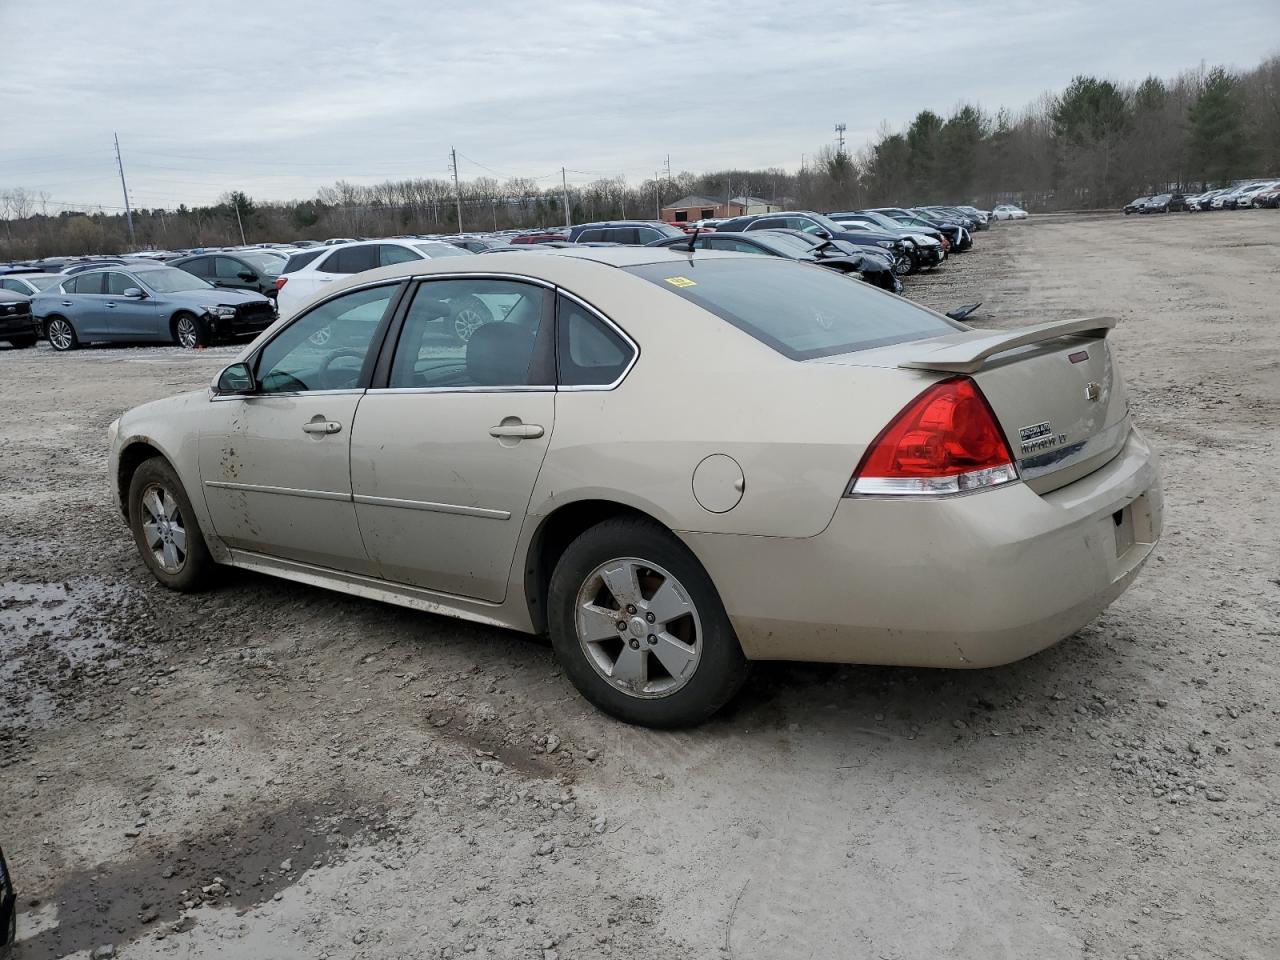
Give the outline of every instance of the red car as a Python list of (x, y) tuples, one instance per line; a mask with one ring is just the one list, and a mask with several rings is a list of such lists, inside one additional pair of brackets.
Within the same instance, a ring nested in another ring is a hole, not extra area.
[(565, 240), (569, 238), (566, 230), (542, 230), (533, 231), (513, 237), (508, 241), (512, 244), (532, 244)]

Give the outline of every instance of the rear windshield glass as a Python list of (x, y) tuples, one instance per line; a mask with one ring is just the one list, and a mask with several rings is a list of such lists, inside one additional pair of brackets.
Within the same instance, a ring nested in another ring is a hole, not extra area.
[(906, 300), (879, 291), (860, 280), (822, 267), (744, 255), (740, 258), (697, 258), (623, 268), (701, 307), (796, 361), (829, 356), (896, 343), (948, 334), (966, 328), (928, 312)]
[(324, 253), (328, 252), (328, 248), (324, 247), (293, 254), (289, 257), (284, 267), (280, 272), (283, 274), (289, 274), (297, 271), (320, 256)]

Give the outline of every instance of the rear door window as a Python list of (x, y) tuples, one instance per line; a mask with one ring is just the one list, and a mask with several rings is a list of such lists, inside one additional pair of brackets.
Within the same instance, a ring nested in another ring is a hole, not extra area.
[(226, 257), (216, 257), (214, 261), (214, 274), (218, 279), (239, 280), (240, 272), (254, 272), (248, 265), (236, 260)]
[(967, 328), (840, 273), (779, 258), (692, 259), (688, 262), (647, 264), (622, 268), (706, 310), (787, 357), (798, 360), (836, 355), (890, 344), (943, 335)]
[(212, 258), (206, 257), (198, 257), (181, 265), (180, 269), (199, 277), (204, 278), (211, 276), (211, 262)]
[(79, 276), (75, 279), (74, 291), (78, 294), (103, 294), (105, 289), (106, 273), (87, 273)]
[(354, 274), (375, 268), (378, 264), (378, 244), (367, 244), (334, 251), (317, 269), (321, 272), (339, 274)]

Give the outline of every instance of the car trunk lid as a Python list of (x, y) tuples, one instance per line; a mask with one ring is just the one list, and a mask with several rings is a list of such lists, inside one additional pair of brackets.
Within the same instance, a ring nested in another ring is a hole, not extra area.
[(1022, 480), (1038, 493), (1047, 493), (1089, 474), (1111, 460), (1122, 449), (1130, 429), (1127, 397), (1106, 337), (1115, 324), (1114, 318), (1100, 317), (1052, 322), (1014, 330), (966, 330), (938, 337), (808, 362), (887, 366), (971, 377), (981, 388), (1007, 438)]

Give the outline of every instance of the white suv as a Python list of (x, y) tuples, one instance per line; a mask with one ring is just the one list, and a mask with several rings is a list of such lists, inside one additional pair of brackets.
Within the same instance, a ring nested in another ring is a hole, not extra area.
[(326, 284), (349, 275), (384, 266), (421, 259), (473, 255), (470, 251), (447, 243), (432, 241), (377, 240), (342, 244), (300, 251), (289, 258), (277, 281), (277, 306), (280, 316), (288, 316), (314, 297)]

